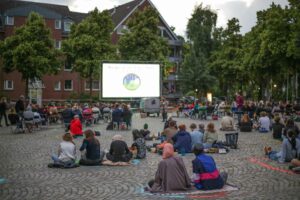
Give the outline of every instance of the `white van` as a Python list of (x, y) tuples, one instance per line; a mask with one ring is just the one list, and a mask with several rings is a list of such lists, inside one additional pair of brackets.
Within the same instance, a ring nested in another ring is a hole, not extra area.
[(140, 111), (148, 114), (146, 115), (149, 116), (151, 114), (156, 113), (158, 117), (160, 113), (160, 99), (158, 98), (142, 98), (140, 101)]

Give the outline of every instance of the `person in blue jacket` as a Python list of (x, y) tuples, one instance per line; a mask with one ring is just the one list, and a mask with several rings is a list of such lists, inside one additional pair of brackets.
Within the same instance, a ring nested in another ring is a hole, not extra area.
[(182, 124), (178, 126), (179, 130), (172, 138), (174, 145), (174, 149), (180, 153), (190, 153), (192, 149), (192, 141), (190, 133), (189, 134), (186, 130), (186, 126), (183, 124)]
[(228, 176), (226, 172), (219, 173), (214, 160), (211, 156), (206, 155), (204, 152), (204, 148), (203, 144), (198, 143), (193, 146), (193, 153), (195, 154), (196, 158), (192, 161), (193, 171), (193, 176), (192, 180), (194, 184), (195, 187), (200, 190), (207, 190), (220, 189), (225, 185), (227, 180), (227, 176)]

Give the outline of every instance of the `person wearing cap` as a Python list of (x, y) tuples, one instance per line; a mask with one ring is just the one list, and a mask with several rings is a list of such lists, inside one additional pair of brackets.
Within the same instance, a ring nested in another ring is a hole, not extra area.
[(225, 185), (227, 180), (227, 176), (228, 176), (226, 172), (219, 173), (214, 160), (211, 156), (206, 155), (204, 152), (204, 148), (203, 144), (198, 143), (193, 146), (193, 153), (195, 154), (196, 158), (192, 161), (193, 171), (193, 177), (192, 179), (195, 187), (200, 190), (207, 190), (220, 189)]
[(82, 127), (82, 125), (78, 115), (75, 115), (73, 120), (71, 121), (70, 126), (70, 133), (71, 133), (73, 137), (82, 136), (83, 136)]

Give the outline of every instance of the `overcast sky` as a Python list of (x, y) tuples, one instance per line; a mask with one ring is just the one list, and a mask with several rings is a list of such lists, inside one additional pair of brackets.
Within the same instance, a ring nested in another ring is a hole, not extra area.
[[(252, 26), (254, 26), (256, 21), (256, 12), (259, 10), (267, 9), (272, 2), (283, 5), (283, 6), (288, 5), (288, 0), (151, 0), (165, 20), (170, 26), (174, 26), (176, 34), (185, 35), (186, 26), (195, 6), (201, 3), (209, 6), (218, 13), (218, 20), (217, 25), (225, 27), (228, 20), (236, 16), (240, 21), (240, 25), (242, 26), (241, 31), (243, 33), (250, 31)], [(51, 3), (69, 5), (70, 10), (78, 12), (88, 12), (96, 7), (100, 10), (109, 9), (115, 6), (132, 1), (130, 0), (29, 0), (31, 1)]]

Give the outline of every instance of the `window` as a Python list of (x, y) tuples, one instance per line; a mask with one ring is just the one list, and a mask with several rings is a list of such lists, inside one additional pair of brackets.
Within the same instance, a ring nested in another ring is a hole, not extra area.
[(64, 85), (64, 90), (73, 90), (73, 81), (71, 80), (65, 80)]
[(124, 25), (120, 25), (122, 26), (119, 26), (117, 30), (117, 34), (118, 34), (122, 35), (128, 31), (129, 31), (128, 26)]
[(13, 90), (13, 81), (11, 80), (5, 80), (4, 83), (4, 90)]
[(61, 49), (61, 41), (59, 40), (55, 40), (55, 48), (57, 49)]
[(14, 25), (14, 17), (8, 16), (6, 16), (5, 20), (5, 24), (8, 25)]
[(61, 29), (61, 20), (55, 20), (55, 29)]
[(159, 33), (161, 37), (168, 38), (170, 38), (170, 36), (166, 28), (164, 27), (159, 26), (160, 32), (161, 33)]
[(72, 23), (73, 22), (67, 21), (65, 22), (64, 23), (64, 31), (69, 32), (70, 32)]
[(72, 65), (70, 59), (66, 59), (64, 67), (64, 71), (72, 71)]
[[(98, 91), (100, 87), (99, 85), (99, 81), (98, 80), (94, 80), (93, 82), (92, 80), (92, 90), (94, 90)], [(90, 90), (90, 82), (89, 81), (85, 81), (85, 90)]]
[(54, 88), (55, 91), (60, 91), (61, 89), (61, 83), (62, 82), (58, 81), (56, 83), (55, 81)]

